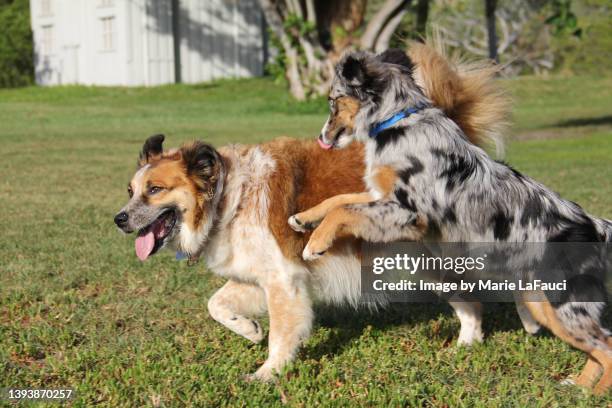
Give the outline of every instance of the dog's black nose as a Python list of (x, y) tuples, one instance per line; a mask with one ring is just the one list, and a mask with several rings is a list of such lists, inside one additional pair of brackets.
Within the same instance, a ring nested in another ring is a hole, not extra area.
[(128, 220), (128, 214), (125, 212), (120, 212), (114, 217), (114, 221), (117, 226), (120, 227), (124, 227)]

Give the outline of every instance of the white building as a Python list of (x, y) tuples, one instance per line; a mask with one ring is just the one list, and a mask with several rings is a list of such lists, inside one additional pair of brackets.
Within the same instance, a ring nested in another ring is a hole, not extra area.
[(36, 82), (42, 85), (69, 84), (147, 86), (179, 82), (195, 83), (220, 78), (262, 75), (265, 58), (265, 25), (257, 0), (31, 0), (31, 22), (34, 35)]

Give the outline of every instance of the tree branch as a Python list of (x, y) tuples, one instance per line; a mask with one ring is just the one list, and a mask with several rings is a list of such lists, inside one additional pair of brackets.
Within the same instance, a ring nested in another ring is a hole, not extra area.
[(426, 34), (426, 28), (429, 12), (429, 0), (418, 0), (416, 14), (416, 34), (424, 38)]
[(402, 8), (396, 15), (392, 17), (384, 27), (377, 38), (376, 43), (374, 49), (376, 53), (382, 52), (388, 49), (391, 38), (407, 12), (406, 8)]
[(386, 1), (376, 14), (372, 18), (368, 24), (361, 38), (361, 48), (368, 50), (372, 50), (374, 47), (378, 37), (385, 27), (389, 20), (393, 18), (400, 9), (407, 6), (410, 2), (410, 0), (386, 0)]
[(301, 19), (303, 19), (303, 15), (301, 7), (300, 2), (299, 0), (286, 0), (289, 11), (294, 14)]
[(317, 22), (316, 9), (315, 10), (314, 0), (305, 0), (306, 5), (307, 21), (311, 23), (316, 26)]
[(298, 61), (299, 56), (297, 50), (293, 47), (287, 34), (285, 33), (281, 17), (272, 1), (273, 0), (260, 0), (261, 7), (269, 26), (280, 41), (285, 53), (287, 61), (287, 66), (286, 77), (289, 83), (291, 93), (296, 99), (301, 100), (305, 99), (305, 91), (300, 76)]

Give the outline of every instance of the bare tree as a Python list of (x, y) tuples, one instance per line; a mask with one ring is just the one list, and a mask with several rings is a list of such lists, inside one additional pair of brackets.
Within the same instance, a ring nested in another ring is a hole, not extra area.
[(387, 48), (394, 33), (406, 13), (411, 0), (386, 0), (366, 25), (361, 36), (358, 34), (363, 25), (368, 0), (259, 0), (270, 30), (277, 39), (285, 58), (285, 73), (292, 95), (301, 101), (310, 95), (320, 95), (326, 92), (333, 74), (333, 65), (345, 49), (355, 48), (376, 51), (381, 51)]
[(410, 0), (386, 0), (384, 4), (369, 22), (360, 41), (361, 48), (367, 50), (385, 49), (388, 48), (389, 40), (391, 36), (401, 21), (401, 19), (405, 13), (407, 8), (411, 2)]
[[(495, 56), (503, 65), (504, 72), (511, 75), (517, 74), (527, 68), (536, 73), (552, 69), (554, 60), (554, 55), (549, 44), (550, 30), (548, 26), (542, 24), (542, 7), (546, 2), (542, 0), (531, 1), (519, 0), (506, 0), (496, 5), (491, 21), (483, 16), (490, 17), (487, 13), (477, 13), (476, 3), (470, 3), (472, 7), (463, 9), (448, 7), (432, 16), (431, 23), (435, 30), (440, 32), (442, 40), (446, 46), (452, 49), (460, 49), (476, 56), (484, 58)], [(490, 41), (492, 32), (494, 30), (494, 41)]]

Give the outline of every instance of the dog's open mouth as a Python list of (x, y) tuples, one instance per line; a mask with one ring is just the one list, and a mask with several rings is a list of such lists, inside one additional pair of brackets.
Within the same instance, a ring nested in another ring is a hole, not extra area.
[(174, 210), (171, 209), (164, 212), (154, 221), (146, 227), (140, 230), (135, 241), (135, 248), (136, 254), (141, 261), (145, 261), (149, 256), (153, 254), (163, 246), (164, 240), (172, 231), (176, 223), (177, 218)]

